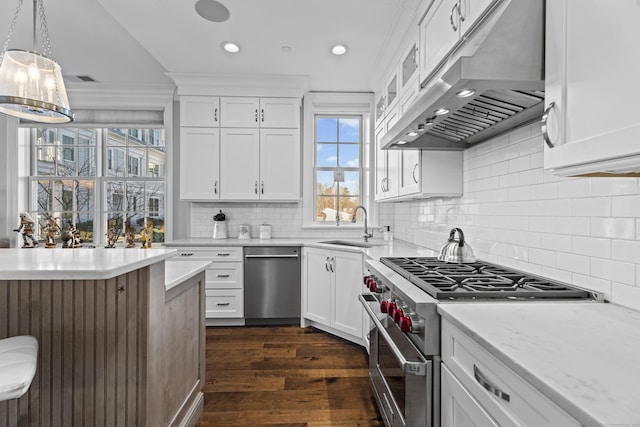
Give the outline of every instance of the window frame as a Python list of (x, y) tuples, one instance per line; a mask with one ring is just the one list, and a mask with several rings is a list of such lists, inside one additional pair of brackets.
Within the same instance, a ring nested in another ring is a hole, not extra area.
[[(38, 205), (38, 181), (84, 181), (91, 182), (93, 208), (90, 213), (93, 221), (91, 246), (103, 245), (106, 241), (105, 235), (107, 224), (112, 218), (109, 210), (107, 187), (109, 181), (118, 181), (130, 183), (141, 182), (143, 187), (142, 199), (137, 202), (141, 209), (132, 214), (143, 212), (145, 223), (147, 218), (159, 218), (163, 212), (163, 228), (171, 222), (169, 217), (170, 209), (169, 178), (166, 173), (162, 176), (156, 173), (140, 176), (143, 166), (143, 160), (150, 158), (149, 150), (163, 150), (165, 171), (170, 170), (167, 166), (170, 160), (166, 126), (164, 130), (165, 136), (164, 145), (157, 144), (135, 148), (143, 150), (143, 157), (128, 155), (129, 143), (127, 139), (122, 147), (109, 144), (109, 133), (115, 128), (111, 126), (84, 126), (80, 124), (76, 126), (46, 126), (48, 125), (21, 127), (25, 132), (30, 161), (30, 172), (28, 176), (29, 190), (27, 211), (39, 218), (43, 216)], [(47, 175), (38, 175), (38, 158), (39, 150), (50, 145), (39, 145), (36, 141), (39, 129), (45, 129), (48, 140), (57, 131), (60, 142), (50, 146), (60, 149), (58, 162), (67, 162), (62, 156), (62, 151), (65, 147), (60, 136), (65, 129), (75, 129), (74, 145), (70, 149), (77, 153), (80, 142), (79, 129), (96, 129), (94, 148), (95, 152), (94, 165), (94, 176), (79, 176), (77, 163), (75, 167), (76, 176), (58, 175), (58, 166), (54, 158), (54, 173)], [(109, 175), (109, 160), (116, 162), (115, 150), (122, 155), (126, 173), (129, 168), (127, 157), (136, 160), (138, 173), (131, 176), (127, 173), (123, 176)], [(152, 197), (147, 195), (147, 183), (162, 183), (164, 207), (159, 206), (161, 198), (154, 197), (158, 202), (158, 208), (152, 212), (147, 209), (147, 201)], [(138, 132), (142, 132), (154, 130), (163, 131), (163, 126), (145, 125), (135, 127)], [(75, 218), (90, 211), (77, 211), (74, 200), (73, 210), (61, 212)], [(39, 226), (33, 230), (38, 238), (42, 238)], [(133, 136), (135, 144), (144, 140)], [(119, 196), (126, 202), (127, 194), (123, 193)], [(163, 241), (167, 241), (167, 233), (165, 232)], [(58, 210), (50, 209), (49, 211), (58, 213)], [(128, 131), (123, 137), (128, 139)], [(62, 227), (66, 224), (57, 224)]]
[(313, 229), (337, 229), (337, 225), (342, 229), (363, 229), (362, 221), (357, 221), (354, 225), (349, 221), (332, 222), (326, 221), (316, 221), (315, 156), (315, 117), (319, 115), (336, 116), (362, 116), (361, 151), (361, 175), (360, 202), (367, 210), (369, 223), (373, 228), (376, 224), (377, 212), (377, 205), (373, 198), (374, 193), (373, 172), (373, 120), (374, 97), (371, 93), (308, 92), (303, 99), (303, 194), (310, 196), (303, 197), (303, 221), (302, 228)]
[[(318, 210), (317, 204), (320, 197), (326, 197), (317, 194), (317, 180), (318, 172), (324, 171), (327, 172), (358, 172), (359, 177), (358, 188), (358, 194), (350, 197), (356, 197), (361, 201), (361, 190), (364, 186), (363, 177), (363, 155), (364, 151), (363, 146), (363, 127), (364, 119), (362, 115), (358, 114), (314, 114), (314, 171), (313, 175), (314, 183), (314, 192), (313, 196), (314, 210), (317, 214)], [(336, 142), (317, 141), (317, 120), (323, 118), (336, 119)], [(358, 119), (359, 142), (352, 142), (340, 142), (340, 119)], [(336, 144), (336, 166), (318, 166), (318, 160), (317, 156), (319, 144)], [(340, 166), (340, 145), (355, 145), (358, 145), (358, 167), (348, 167)], [(337, 191), (335, 196), (337, 204), (336, 214), (334, 218), (323, 221), (318, 220), (317, 215), (313, 218), (314, 223), (335, 223), (339, 217), (341, 222), (348, 219), (341, 215), (340, 199), (347, 198), (339, 193), (342, 187), (341, 183), (334, 182)]]

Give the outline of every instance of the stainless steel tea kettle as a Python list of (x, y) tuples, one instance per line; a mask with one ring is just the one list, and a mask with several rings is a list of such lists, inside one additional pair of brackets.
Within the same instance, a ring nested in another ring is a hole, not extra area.
[[(442, 261), (453, 263), (471, 263), (476, 261), (476, 259), (472, 249), (465, 241), (463, 231), (459, 228), (453, 228), (450, 232), (448, 241), (441, 247), (438, 259)], [(454, 239), (456, 232), (458, 235), (458, 239)]]

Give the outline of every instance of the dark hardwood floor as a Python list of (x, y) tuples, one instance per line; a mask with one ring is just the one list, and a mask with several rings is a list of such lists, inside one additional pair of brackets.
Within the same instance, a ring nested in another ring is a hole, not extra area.
[(312, 328), (303, 329), (296, 326), (272, 327), (207, 327), (206, 352), (206, 382), (204, 388), (204, 411), (196, 427), (228, 426), (232, 425), (271, 426), (383, 426), (369, 385), (367, 355), (363, 348)]

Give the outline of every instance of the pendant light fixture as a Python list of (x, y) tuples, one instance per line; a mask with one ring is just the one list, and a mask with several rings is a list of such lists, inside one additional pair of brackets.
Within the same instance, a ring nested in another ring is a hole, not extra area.
[[(8, 48), (23, 1), (19, 0), (17, 7), (9, 28), (9, 32), (0, 55), (0, 112), (13, 116), (37, 122), (50, 123), (66, 123), (74, 120), (74, 115), (70, 108), (68, 99), (62, 76), (61, 67), (52, 58), (50, 41), (44, 9), (43, 0), (33, 0), (33, 52), (29, 51)], [(42, 53), (36, 53), (36, 31), (37, 17), (39, 16), (42, 45)]]

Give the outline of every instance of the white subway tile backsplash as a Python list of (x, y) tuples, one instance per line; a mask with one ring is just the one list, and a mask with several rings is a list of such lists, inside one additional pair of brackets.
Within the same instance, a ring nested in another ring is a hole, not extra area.
[[(446, 239), (450, 228), (463, 224), (466, 238), (480, 259), (510, 266), (529, 272), (576, 284), (605, 294), (607, 298), (619, 304), (640, 308), (640, 187), (638, 178), (568, 178), (557, 176), (543, 169), (543, 143), (538, 124), (532, 124), (464, 151), (465, 192), (461, 198), (428, 200), (381, 206), (381, 210), (395, 225), (397, 238), (416, 243), (417, 229), (428, 233), (427, 246), (437, 250)], [(433, 208), (431, 222), (419, 223), (417, 210), (411, 207)]]
[(611, 300), (615, 302), (640, 311), (640, 288), (617, 283), (613, 283), (611, 290)]
[(633, 286), (635, 285), (636, 277), (636, 266), (635, 264), (599, 258), (591, 258), (591, 269), (590, 274), (591, 276), (603, 279), (610, 280)]
[(636, 228), (636, 220), (632, 218), (602, 218), (596, 217), (591, 219), (591, 235), (598, 237), (615, 238), (619, 239), (634, 240), (636, 233), (635, 226)]

